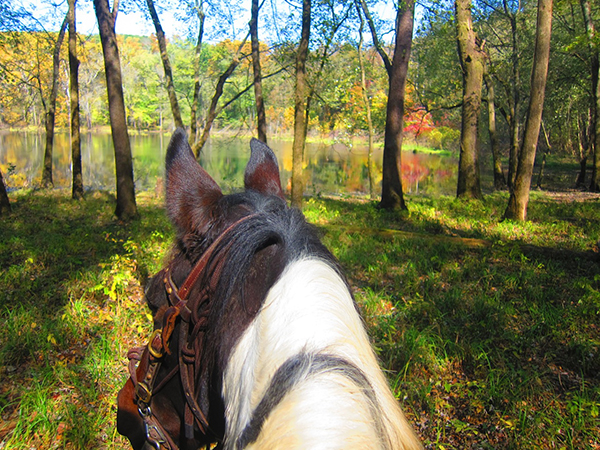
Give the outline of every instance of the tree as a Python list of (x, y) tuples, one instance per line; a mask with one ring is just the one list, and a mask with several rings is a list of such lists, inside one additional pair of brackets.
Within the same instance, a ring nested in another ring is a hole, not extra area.
[(591, 127), (593, 139), (592, 148), (593, 146), (593, 160), (592, 175), (589, 190), (593, 192), (600, 192), (600, 51), (596, 40), (596, 34), (595, 25), (592, 16), (591, 4), (589, 0), (581, 0), (581, 6), (591, 55), (590, 62), (591, 76), (592, 106), (591, 110), (593, 111), (591, 123)]
[(2, 174), (2, 172), (0, 169), (0, 216), (7, 214), (11, 212), (11, 207), (6, 188)]
[(184, 126), (181, 116), (181, 113), (174, 86), (172, 70), (168, 55), (167, 48), (166, 38), (159, 19), (153, 0), (146, 0), (152, 21), (156, 31), (156, 35), (158, 43), (166, 81), (166, 87), (176, 128), (183, 128)]
[(133, 166), (131, 149), (127, 126), (122, 83), (120, 60), (115, 30), (115, 26), (118, 10), (118, 0), (115, 3), (111, 12), (107, 0), (94, 0), (94, 8), (98, 23), (104, 58), (106, 82), (108, 94), (109, 112), (115, 156), (117, 195), (117, 204), (115, 212), (116, 216), (123, 220), (130, 220), (137, 217), (137, 210), (133, 178)]
[(493, 164), (494, 184), (494, 189), (499, 190), (506, 188), (506, 182), (502, 168), (502, 165), (499, 146), (499, 140), (496, 127), (495, 94), (494, 82), (487, 71), (484, 75), (484, 79), (487, 89), (488, 121), (488, 127)]
[(294, 103), (294, 136), (292, 150), (292, 181), (291, 204), (296, 207), (301, 208), (304, 191), (303, 174), (303, 158), (307, 127), (306, 112), (307, 82), (306, 63), (308, 58), (311, 20), (311, 0), (303, 0), (301, 30), (301, 36), (296, 56), (295, 82)]
[(373, 153), (373, 141), (374, 131), (371, 110), (371, 103), (368, 95), (363, 54), (363, 36), (364, 20), (360, 11), (360, 5), (356, 4), (357, 13), (360, 22), (359, 31), (359, 41), (357, 45), (357, 52), (361, 77), (360, 83), (362, 98), (365, 109), (365, 113), (367, 125), (368, 143), (367, 169), (369, 184), (369, 195), (372, 200), (374, 196), (374, 172), (372, 159)]
[(68, 45), (69, 43), (69, 57), (70, 79), (69, 87), (71, 115), (71, 139), (72, 161), (72, 198), (78, 200), (83, 198), (83, 185), (81, 155), (80, 134), (80, 114), (79, 91), (79, 61), (77, 53), (76, 9), (76, 0), (68, 0), (69, 10), (68, 14), (69, 30)]
[(461, 126), (460, 151), (458, 175), (457, 197), (462, 198), (482, 199), (482, 194), (480, 185), (478, 135), (478, 128), (481, 104), (481, 97), (484, 69), (484, 55), (478, 43), (473, 27), (471, 12), (471, 0), (455, 0), (458, 53), (463, 75), (462, 115)]
[(193, 146), (196, 140), (197, 128), (197, 114), (200, 95), (200, 61), (204, 31), (205, 15), (203, 5), (203, 0), (197, 0), (193, 8), (198, 19), (198, 34), (195, 46), (193, 68), (194, 66), (194, 84), (192, 98), (193, 98), (190, 113), (190, 132), (189, 141), (191, 146)]
[(258, 139), (265, 143), (267, 142), (266, 119), (262, 82), (259, 45), (258, 32), (258, 23), (259, 7), (258, 0), (252, 0), (251, 9), (251, 18), (249, 26), (251, 38), (252, 60), (253, 71), (254, 79), (253, 79), (257, 117), (257, 129)]
[(526, 219), (528, 201), (536, 150), (540, 131), (549, 61), (552, 20), (552, 14), (553, 0), (538, 0), (538, 7), (535, 48), (531, 80), (531, 92), (522, 146), (519, 153), (519, 162), (515, 179), (515, 183), (510, 195), (508, 205), (504, 215), (506, 219), (518, 220), (522, 221)]
[(369, 12), (365, 0), (361, 0), (361, 5), (371, 32), (374, 44), (384, 63), (388, 76), (389, 83), (384, 143), (382, 191), (382, 197), (378, 207), (385, 209), (395, 209), (406, 210), (407, 206), (404, 201), (401, 176), (401, 156), (403, 136), (405, 99), (409, 60), (411, 51), (415, 4), (414, 0), (401, 0), (398, 5), (395, 26), (395, 41), (394, 52), (391, 62), (377, 35), (374, 22)]
[(54, 138), (54, 133), (56, 110), (56, 100), (58, 92), (58, 84), (60, 65), (60, 52), (64, 38), (68, 21), (68, 12), (60, 28), (53, 54), (53, 66), (52, 85), (45, 116), (45, 127), (46, 133), (44, 157), (44, 164), (42, 174), (41, 183), (42, 187), (50, 187), (53, 185), (52, 164), (52, 158)]
[(191, 147), (198, 158), (203, 147), (208, 140), (213, 123), (219, 113), (222, 109), (218, 109), (218, 103), (223, 93), (224, 87), (228, 79), (233, 73), (239, 64), (242, 50), (247, 40), (247, 35), (238, 47), (238, 48), (226, 70), (222, 73), (217, 82), (206, 119), (204, 128), (199, 140)]

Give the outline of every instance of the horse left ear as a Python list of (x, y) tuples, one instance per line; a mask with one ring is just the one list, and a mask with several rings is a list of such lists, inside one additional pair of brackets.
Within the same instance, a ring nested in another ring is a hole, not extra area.
[(166, 159), (166, 204), (168, 216), (178, 229), (181, 238), (198, 234), (204, 234), (212, 221), (212, 212), (218, 200), (222, 197), (222, 193), (218, 185), (213, 179), (198, 163), (188, 143), (186, 134), (183, 129), (177, 129), (174, 133), (167, 150)]
[(264, 143), (254, 138), (250, 142), (251, 152), (251, 156), (246, 168), (244, 181), (246, 189), (254, 190), (266, 195), (273, 195), (285, 199), (284, 193), (281, 186), (278, 163), (274, 152)]

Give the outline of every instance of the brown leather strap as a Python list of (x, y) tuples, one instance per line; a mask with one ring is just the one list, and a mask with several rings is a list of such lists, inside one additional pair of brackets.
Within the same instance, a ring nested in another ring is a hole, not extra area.
[(221, 242), (223, 242), (231, 230), (235, 228), (245, 221), (257, 215), (252, 213), (251, 215), (245, 216), (232, 224), (220, 234), (204, 253), (194, 267), (181, 287), (177, 290), (178, 297), (182, 300), (186, 300), (189, 293), (192, 288), (196, 283), (199, 277), (204, 271), (211, 257)]
[[(170, 267), (165, 267), (163, 280), (170, 304), (163, 314), (162, 328), (154, 331), (145, 348), (138, 348), (130, 350), (130, 374), (134, 386), (135, 400), (145, 425), (147, 438), (155, 446), (165, 447), (175, 450), (177, 446), (152, 413), (150, 406), (157, 374), (164, 354), (170, 354), (169, 343), (176, 324), (177, 317), (181, 317), (179, 347), (179, 365), (168, 374), (165, 379), (169, 379), (179, 370), (186, 403), (184, 417), (186, 437), (192, 439), (194, 434), (194, 422), (205, 435), (209, 428), (208, 421), (196, 399), (197, 382), (204, 345), (204, 334), (210, 310), (210, 291), (214, 290), (225, 261), (221, 258), (207, 278), (209, 285), (188, 306), (188, 295), (206, 269), (210, 261), (233, 229), (257, 214), (251, 214), (236, 221), (223, 231), (207, 249), (196, 263), (179, 289), (172, 279)], [(230, 245), (224, 246), (224, 255), (228, 252)], [(162, 379), (157, 389), (167, 383)], [(194, 322), (191, 335), (190, 322)], [(136, 368), (134, 360), (139, 362)], [(194, 348), (189, 348), (190, 343)]]

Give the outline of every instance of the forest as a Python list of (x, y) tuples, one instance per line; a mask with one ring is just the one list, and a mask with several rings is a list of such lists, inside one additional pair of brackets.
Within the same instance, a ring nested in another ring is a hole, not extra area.
[[(40, 1), (38, 15), (32, 4), (0, 0), (0, 135), (16, 132), (39, 133), (45, 141), (44, 164), (36, 185), (21, 189), (10, 184), (11, 162), (0, 159), (0, 325), (7, 332), (0, 335), (0, 449), (43, 448), (130, 448), (115, 427), (115, 396), (127, 377), (127, 348), (145, 343), (153, 325), (143, 297), (147, 278), (164, 267), (175, 232), (164, 211), (160, 181), (155, 191), (137, 191), (134, 184), (130, 136), (185, 129), (197, 158), (212, 135), (248, 133), (262, 140), (292, 139), (291, 180), (285, 194), (321, 232), (324, 242), (344, 268), (382, 366), (397, 398), (425, 448), (600, 449), (600, 193), (600, 4), (590, 0), (463, 0), (445, 1), (295, 0), (279, 2), (200, 0), (146, 0)], [(374, 195), (306, 196), (304, 177), (306, 140), (350, 144), (357, 139), (370, 148), (364, 170), (376, 183)], [(408, 146), (412, 151), (453, 154), (458, 164), (455, 196), (432, 196), (408, 192), (401, 173)], [(81, 135), (92, 130), (111, 133), (117, 182), (114, 191), (87, 191), (81, 176)], [(72, 184), (70, 193), (53, 187), (52, 146), (59, 131), (70, 134)], [(118, 11), (141, 13), (153, 32), (142, 36), (115, 32), (115, 24), (128, 18)], [(98, 28), (92, 34), (78, 32), (77, 13), (90, 10)], [(178, 32), (166, 35), (162, 25), (175, 15)], [(376, 169), (374, 147), (384, 156)]]

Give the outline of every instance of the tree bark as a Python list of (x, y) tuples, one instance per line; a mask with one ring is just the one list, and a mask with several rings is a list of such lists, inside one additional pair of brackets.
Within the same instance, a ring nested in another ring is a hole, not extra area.
[(7, 214), (11, 212), (11, 207), (6, 188), (3, 178), (2, 172), (0, 169), (0, 216)]
[(251, 9), (251, 18), (249, 26), (251, 38), (252, 60), (254, 80), (254, 87), (257, 116), (257, 131), (258, 139), (266, 143), (267, 141), (267, 131), (265, 107), (262, 89), (262, 81), (259, 46), (258, 31), (258, 23), (259, 7), (258, 0), (252, 0)]
[(403, 139), (405, 91), (410, 56), (412, 44), (412, 37), (414, 22), (414, 12), (415, 4), (414, 0), (402, 0), (398, 6), (396, 18), (396, 31), (394, 53), (391, 62), (377, 36), (376, 30), (365, 1), (361, 0), (361, 5), (373, 38), (374, 45), (381, 57), (387, 70), (389, 85), (388, 99), (386, 107), (386, 118), (383, 159), (382, 195), (378, 206), (383, 209), (393, 210), (391, 209), (407, 210), (403, 195), (401, 175), (401, 155)]
[(197, 113), (200, 100), (200, 61), (204, 29), (205, 16), (203, 8), (203, 0), (199, 0), (196, 4), (196, 11), (199, 21), (199, 28), (196, 46), (195, 46), (194, 69), (194, 84), (193, 99), (190, 114), (190, 131), (189, 142), (192, 147), (194, 146), (196, 140), (197, 130)]
[(155, 28), (158, 43), (162, 62), (165, 74), (166, 83), (166, 87), (176, 128), (184, 128), (180, 110), (174, 85), (172, 69), (168, 56), (166, 38), (159, 19), (153, 0), (146, 0), (152, 21)]
[(69, 49), (69, 58), (70, 80), (69, 86), (70, 98), (71, 120), (71, 140), (72, 162), (72, 198), (78, 200), (83, 198), (84, 192), (82, 173), (81, 148), (80, 141), (80, 114), (79, 91), (79, 62), (77, 52), (76, 13), (76, 0), (68, 0), (69, 10), (68, 16), (69, 20), (69, 35), (68, 39)]
[(596, 37), (595, 25), (592, 18), (591, 4), (589, 0), (581, 0), (581, 5), (589, 44), (588, 44), (591, 54), (590, 63), (592, 87), (592, 108), (593, 112), (592, 119), (592, 137), (591, 141), (593, 160), (591, 180), (589, 190), (593, 192), (600, 192), (600, 52), (598, 45), (595, 41)]
[(486, 72), (484, 75), (484, 80), (486, 84), (488, 93), (488, 126), (493, 163), (494, 183), (494, 189), (501, 190), (506, 188), (506, 182), (502, 168), (502, 164), (500, 151), (496, 127), (495, 96), (494, 82)]
[(115, 154), (117, 203), (115, 214), (120, 220), (130, 220), (137, 217), (137, 210), (133, 177), (133, 166), (131, 149), (127, 126), (122, 83), (121, 68), (115, 30), (115, 23), (118, 10), (118, 1), (116, 0), (111, 13), (107, 0), (93, 0), (95, 12), (97, 17), (104, 58), (108, 96), (110, 123)]
[(296, 59), (294, 105), (294, 137), (292, 151), (292, 179), (291, 202), (292, 206), (299, 208), (301, 207), (304, 193), (303, 170), (303, 159), (307, 128), (306, 115), (306, 103), (307, 83), (306, 62), (308, 57), (311, 19), (311, 0), (303, 0), (302, 21), (301, 37), (298, 48)]
[(507, 208), (504, 215), (506, 219), (522, 221), (526, 219), (528, 202), (536, 150), (540, 131), (549, 61), (553, 4), (552, 0), (538, 0), (538, 7), (535, 49), (531, 80), (531, 91), (522, 147), (519, 153), (519, 162), (514, 187), (511, 192)]
[(56, 101), (58, 90), (58, 83), (60, 63), (60, 52), (64, 38), (68, 21), (68, 14), (62, 24), (57, 39), (53, 55), (53, 73), (52, 86), (46, 114), (45, 126), (46, 134), (43, 172), (42, 170), (41, 186), (45, 188), (52, 187), (53, 183), (52, 157), (54, 137), (54, 130), (56, 110)]
[(463, 92), (459, 166), (458, 174), (457, 197), (462, 198), (482, 199), (480, 183), (479, 152), (478, 143), (478, 127), (481, 105), (481, 97), (484, 69), (484, 55), (478, 43), (473, 27), (471, 12), (471, 0), (455, 0), (458, 53), (463, 75)]

